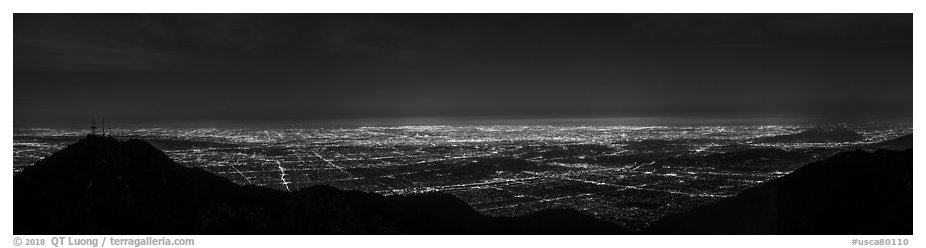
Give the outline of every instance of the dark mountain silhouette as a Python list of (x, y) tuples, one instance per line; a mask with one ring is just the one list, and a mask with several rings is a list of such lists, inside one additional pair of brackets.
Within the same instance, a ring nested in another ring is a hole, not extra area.
[(808, 153), (799, 151), (788, 151), (776, 148), (753, 148), (749, 149), (711, 154), (703, 156), (685, 156), (671, 157), (657, 162), (657, 164), (694, 166), (710, 167), (730, 169), (740, 169), (750, 171), (765, 169), (777, 170), (780, 169), (793, 169), (792, 166), (799, 166), (811, 160), (812, 156)]
[(875, 150), (879, 149), (892, 150), (904, 150), (913, 148), (913, 134), (909, 134), (894, 139), (881, 142), (869, 145), (868, 148)]
[(813, 128), (794, 134), (766, 137), (755, 139), (756, 142), (765, 143), (816, 143), (839, 142), (852, 142), (864, 140), (864, 137), (856, 132), (845, 128)]
[(598, 220), (571, 210), (547, 210), (519, 217), (491, 217), (482, 215), (454, 196), (442, 193), (404, 196), (385, 196), (357, 191), (345, 191), (326, 186), (315, 186), (287, 192), (254, 186), (239, 186), (226, 179), (200, 169), (184, 167), (172, 161), (162, 152), (145, 141), (135, 139), (123, 141), (107, 137), (89, 136), (23, 170), (21, 174), (14, 176), (14, 234), (23, 234), (619, 234), (627, 232), (612, 223)]
[(894, 151), (882, 150), (872, 153), (859, 150), (840, 153), (824, 160), (806, 165), (790, 174), (749, 189), (732, 198), (726, 199), (682, 213), (668, 216), (658, 221), (642, 232), (649, 234), (839, 234), (843, 235), (856, 234), (876, 235), (891, 234), (912, 234), (913, 205), (912, 176), (913, 155), (912, 148), (904, 151)]

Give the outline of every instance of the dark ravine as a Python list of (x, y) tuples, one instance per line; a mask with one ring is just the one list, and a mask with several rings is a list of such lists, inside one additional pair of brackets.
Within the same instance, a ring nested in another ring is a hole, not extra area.
[[(382, 234), (626, 234), (630, 233), (611, 222), (601, 221), (573, 210), (546, 210), (518, 217), (493, 217), (482, 215), (454, 196), (441, 193), (401, 196), (386, 196), (358, 191), (346, 191), (326, 186), (316, 186), (288, 192), (254, 186), (241, 186), (206, 171), (177, 164), (148, 142), (135, 139), (123, 141), (107, 137), (90, 136), (26, 168), (14, 178), (14, 234)], [(912, 148), (903, 151), (845, 152), (819, 162), (808, 164), (788, 175), (762, 184), (733, 197), (661, 219), (638, 234), (912, 234)], [(911, 137), (887, 143), (894, 151), (913, 147)], [(878, 143), (870, 148), (888, 148)]]
[(623, 234), (628, 232), (613, 223), (598, 220), (572, 210), (547, 210), (519, 217), (491, 217), (482, 215), (454, 196), (440, 193), (408, 196), (385, 196), (357, 191), (345, 191), (326, 186), (316, 186), (288, 192), (254, 186), (240, 186), (226, 179), (200, 169), (185, 167), (174, 162), (147, 142), (135, 139), (124, 141), (106, 137), (89, 136), (23, 170), (21, 174), (14, 176), (14, 234), (21, 234)]

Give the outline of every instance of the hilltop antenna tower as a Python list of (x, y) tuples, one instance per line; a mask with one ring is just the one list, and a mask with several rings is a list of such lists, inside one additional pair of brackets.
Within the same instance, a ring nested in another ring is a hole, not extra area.
[(91, 135), (96, 135), (96, 128), (97, 130), (96, 122), (96, 118), (91, 118), (91, 124), (90, 128), (91, 132)]

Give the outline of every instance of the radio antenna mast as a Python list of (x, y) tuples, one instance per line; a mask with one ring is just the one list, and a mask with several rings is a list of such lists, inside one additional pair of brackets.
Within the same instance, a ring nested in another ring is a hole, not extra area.
[(96, 135), (96, 130), (97, 128), (96, 124), (96, 120), (95, 118), (91, 118), (91, 125), (90, 127), (91, 131), (91, 135)]

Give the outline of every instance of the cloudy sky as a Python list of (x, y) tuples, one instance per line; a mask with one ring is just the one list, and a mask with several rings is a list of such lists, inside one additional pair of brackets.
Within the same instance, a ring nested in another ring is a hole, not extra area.
[(153, 126), (186, 123), (212, 124), (305, 123), (359, 119), (454, 119), (459, 120), (593, 118), (819, 118), (836, 120), (865, 118), (912, 117), (912, 14), (313, 14), (14, 14), (14, 126), (85, 126), (91, 116), (105, 116), (110, 123)]

